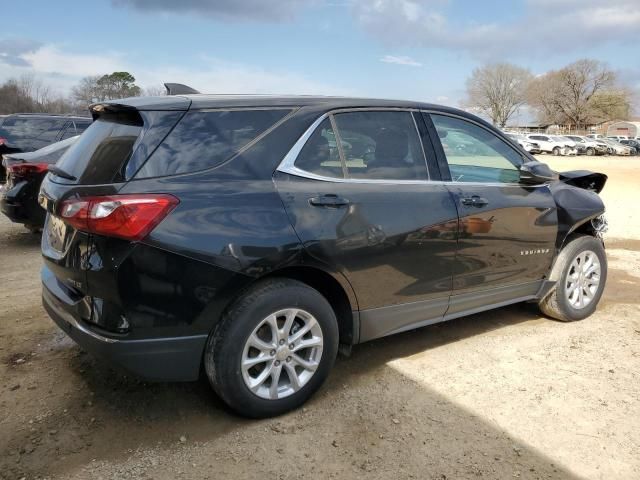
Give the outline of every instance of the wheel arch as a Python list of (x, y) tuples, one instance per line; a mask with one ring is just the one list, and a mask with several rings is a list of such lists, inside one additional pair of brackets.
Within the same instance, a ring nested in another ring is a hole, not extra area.
[(339, 273), (333, 272), (315, 265), (297, 265), (282, 268), (274, 271), (258, 279), (257, 282), (270, 278), (290, 278), (302, 282), (321, 293), (327, 300), (335, 312), (338, 323), (340, 344), (349, 346), (358, 343), (359, 337), (359, 311), (356, 297), (352, 287), (346, 278)]

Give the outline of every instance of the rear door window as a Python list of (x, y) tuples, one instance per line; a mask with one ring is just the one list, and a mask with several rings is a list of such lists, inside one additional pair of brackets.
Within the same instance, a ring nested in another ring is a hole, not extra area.
[(290, 109), (248, 109), (246, 110), (197, 111), (188, 112), (137, 173), (136, 178), (158, 177), (199, 171), (217, 166), (230, 159), (289, 113)]
[(343, 178), (344, 174), (333, 128), (329, 118), (326, 118), (315, 130), (298, 155), (295, 162), (296, 167), (310, 173), (326, 177), (337, 178)]
[(428, 180), (427, 166), (419, 135), (411, 113), (402, 111), (358, 111), (360, 112), (339, 113), (334, 116), (345, 160), (348, 177), (358, 179), (408, 180)]

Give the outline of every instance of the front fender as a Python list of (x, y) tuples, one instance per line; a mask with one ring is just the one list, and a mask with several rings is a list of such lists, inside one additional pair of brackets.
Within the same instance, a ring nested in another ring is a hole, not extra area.
[(605, 209), (604, 203), (599, 195), (593, 191), (577, 187), (561, 182), (555, 182), (550, 185), (550, 189), (557, 206), (558, 220), (558, 234), (556, 242), (556, 247), (559, 251), (563, 246), (568, 235), (575, 231), (581, 226), (604, 213)]

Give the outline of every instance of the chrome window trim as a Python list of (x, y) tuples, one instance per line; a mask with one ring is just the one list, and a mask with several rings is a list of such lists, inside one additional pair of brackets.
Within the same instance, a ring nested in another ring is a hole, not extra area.
[[(518, 183), (484, 182), (463, 182), (436, 180), (429, 179), (425, 180), (398, 180), (345, 178), (329, 177), (312, 173), (295, 166), (295, 162), (302, 149), (313, 133), (325, 119), (329, 118), (335, 113), (340, 113), (358, 111), (398, 111), (443, 114), (469, 121), (488, 131), (484, 126), (474, 121), (458, 115), (445, 113), (435, 110), (427, 110), (415, 108), (385, 107), (364, 107), (360, 108), (350, 108), (338, 109), (323, 113), (310, 125), (294, 144), (284, 157), (276, 169), (279, 172), (313, 180), (335, 183), (373, 184), (396, 185), (438, 185), (469, 186), (487, 186), (532, 188), (547, 187), (548, 183), (536, 185), (529, 185)], [(416, 130), (420, 139), (419, 129)], [(427, 166), (427, 175), (430, 173)], [(415, 126), (415, 117), (413, 121)]]

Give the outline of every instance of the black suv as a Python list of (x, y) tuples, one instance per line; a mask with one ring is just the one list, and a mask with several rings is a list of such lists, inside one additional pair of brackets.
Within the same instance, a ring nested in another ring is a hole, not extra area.
[(557, 174), (519, 148), (517, 144), (483, 120), (457, 109), (412, 102), (345, 98), (191, 95), (126, 99), (92, 106), (94, 123), (65, 154), (41, 184), (40, 203), (49, 212), (41, 245), (45, 263), (42, 273), (44, 306), (55, 322), (82, 347), (150, 380), (196, 380), (203, 369), (217, 393), (229, 406), (244, 415), (258, 417), (280, 414), (303, 403), (326, 379), (339, 348), (512, 303), (536, 301), (547, 315), (566, 321), (583, 319), (595, 311), (606, 281), (607, 261), (600, 235), (605, 228), (603, 203), (598, 195), (607, 177), (583, 171)]
[[(31, 152), (42, 148), (56, 142), (81, 134), (91, 123), (91, 118), (78, 116), (45, 114), (13, 114), (5, 117), (0, 125), (0, 164), (3, 153)], [(6, 177), (5, 168), (0, 165), (0, 184), (4, 182)]]

